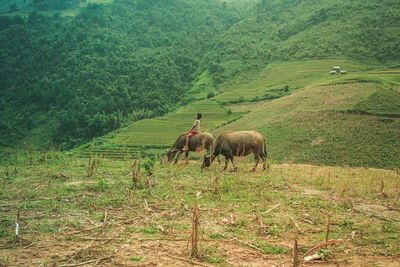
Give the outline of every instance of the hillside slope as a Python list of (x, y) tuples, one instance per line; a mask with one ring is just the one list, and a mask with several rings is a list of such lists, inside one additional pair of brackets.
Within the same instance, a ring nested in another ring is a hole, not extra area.
[(202, 131), (210, 131), (227, 123), (238, 119), (246, 113), (242, 112), (231, 112), (216, 101), (210, 100), (198, 101), (178, 109), (176, 112), (165, 115), (165, 116), (142, 120), (128, 125), (110, 133), (102, 137), (96, 138), (89, 143), (81, 146), (72, 150), (85, 154), (93, 153), (116, 158), (131, 156), (136, 153), (149, 154), (157, 154), (164, 153), (167, 148), (173, 143), (178, 135), (189, 130), (193, 123), (195, 114), (198, 112), (202, 113), (205, 120), (202, 121), (201, 126)]
[[(107, 154), (120, 157), (139, 150), (143, 152), (160, 153), (173, 143), (178, 134), (190, 128), (195, 112), (205, 113), (202, 119), (203, 130), (210, 130), (217, 135), (224, 131), (239, 130), (257, 130), (266, 136), (270, 161), (291, 161), (297, 163), (361, 166), (388, 168), (398, 167), (400, 162), (397, 156), (400, 143), (400, 70), (372, 67), (341, 59), (335, 60), (331, 59), (278, 63), (268, 67), (245, 82), (235, 83), (217, 96), (191, 104), (167, 116), (133, 123), (106, 136), (94, 140), (93, 146), (83, 146), (77, 151)], [(328, 74), (333, 62), (340, 63), (351, 71), (346, 75), (333, 75)], [(288, 91), (278, 90), (285, 84), (290, 84)], [(261, 100), (264, 95), (273, 96), (274, 100)], [(283, 75), (277, 75), (283, 71)], [(153, 150), (158, 147), (158, 151)]]
[(262, 69), (268, 63), (279, 61), (293, 61), (303, 59), (335, 57), (333, 58), (343, 57), (371, 62), (393, 62), (397, 64), (400, 58), (400, 2), (395, 0), (375, 1), (371, 0), (357, 1), (335, 0), (309, 0), (305, 1), (297, 0), (279, 0), (275, 1), (263, 0), (258, 3), (247, 17), (223, 33), (214, 45), (209, 57), (209, 68), (217, 84), (222, 83), (243, 72), (255, 69)]
[[(385, 105), (385, 101), (375, 96), (380, 95), (384, 99), (388, 96), (393, 97), (396, 102), (400, 101), (400, 91), (392, 89), (386, 89), (380, 84), (373, 82), (369, 83), (355, 82), (352, 83), (310, 87), (283, 98), (260, 104), (241, 119), (218, 129), (216, 134), (226, 131), (247, 129), (252, 130), (257, 130), (266, 136), (268, 150), (271, 159), (280, 161), (304, 163), (332, 165), (366, 166), (384, 168), (394, 168), (400, 166), (400, 160), (398, 156), (398, 147), (400, 147), (400, 111), (399, 107), (391, 109), (390, 118), (368, 114), (368, 107), (361, 114), (359, 109), (360, 103), (375, 103), (367, 106), (372, 108), (376, 106)], [(382, 109), (376, 112), (381, 113)]]
[[(202, 55), (207, 51), (214, 38), (240, 19), (237, 9), (229, 5), (222, 9), (222, 3), (218, 1), (207, 1), (181, 0), (169, 2), (161, 1), (137, 0), (133, 1), (116, 1), (107, 5), (88, 4), (74, 17), (63, 17), (55, 11), (34, 12), (25, 17), (0, 16), (0, 53), (3, 60), (0, 61), (0, 146), (8, 146), (23, 143), (25, 137), (37, 136), (36, 145), (44, 147), (53, 141), (70, 148), (88, 141), (120, 127), (126, 121), (134, 121), (163, 114), (182, 105), (181, 101), (201, 62)], [(51, 5), (52, 1), (44, 0), (35, 2)]]
[[(236, 4), (242, 1), (194, 0), (163, 1), (157, 0), (107, 1), (109, 5), (82, 4), (75, 16), (64, 17), (50, 7), (53, 3), (48, 0), (34, 1), (47, 7), (26, 17), (0, 16), (1, 61), (0, 68), (0, 146), (33, 143), (43, 147), (53, 142), (68, 148), (88, 142), (76, 150), (107, 152), (111, 150), (116, 155), (130, 145), (132, 152), (149, 147), (163, 149), (173, 142), (178, 134), (190, 128), (195, 112), (204, 112), (203, 130), (256, 129), (271, 137), (271, 156), (277, 160), (292, 159), (298, 162), (378, 166), (389, 167), (396, 165), (392, 145), (397, 145), (399, 106), (398, 101), (400, 49), (400, 4), (393, 0), (374, 1), (314, 0), (262, 0), (241, 10)], [(348, 71), (347, 75), (327, 75), (335, 64)], [(372, 156), (366, 156), (371, 146), (376, 153)], [(76, 4), (76, 0), (70, 0), (71, 8)], [(95, 138), (116, 130), (103, 138)], [(317, 125), (318, 131), (310, 130)], [(312, 144), (312, 149), (304, 144)]]

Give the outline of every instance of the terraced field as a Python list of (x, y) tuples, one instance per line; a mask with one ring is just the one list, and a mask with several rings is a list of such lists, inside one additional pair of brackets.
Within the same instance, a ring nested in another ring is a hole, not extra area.
[(178, 135), (189, 130), (193, 123), (196, 112), (202, 113), (203, 117), (201, 127), (201, 131), (210, 131), (224, 124), (239, 118), (245, 114), (241, 112), (232, 113), (221, 105), (214, 101), (210, 100), (203, 100), (191, 104), (178, 109), (175, 113), (171, 113), (166, 116), (143, 120), (133, 123), (126, 127), (117, 130), (103, 137), (95, 139), (92, 144), (88, 144), (77, 149), (79, 151), (84, 148), (83, 154), (91, 153), (104, 154), (114, 157), (123, 157), (127, 154), (131, 154), (144, 149), (150, 154), (155, 154), (165, 149), (171, 145)]
[[(261, 72), (250, 77), (239, 77), (230, 84), (226, 85), (222, 88), (223, 93), (215, 97), (216, 100), (225, 101), (234, 101), (239, 99), (250, 100), (256, 97), (262, 98), (265, 94), (273, 92), (275, 90), (280, 90), (287, 86), (290, 91), (292, 91), (319, 84), (333, 81), (342, 80), (352, 75), (360, 75), (366, 71), (364, 70), (370, 68), (345, 59), (329, 59), (325, 60), (313, 60), (290, 62), (283, 62), (271, 63)], [(328, 71), (331, 71), (333, 66), (340, 66), (342, 70), (347, 70), (349, 74), (345, 75), (330, 75)]]

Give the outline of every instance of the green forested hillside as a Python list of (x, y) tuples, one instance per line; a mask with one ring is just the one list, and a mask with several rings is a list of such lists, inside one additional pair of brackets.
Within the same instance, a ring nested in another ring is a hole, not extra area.
[(45, 130), (34, 134), (43, 137), (38, 143), (54, 141), (69, 146), (75, 145), (119, 127), (123, 119), (136, 120), (163, 114), (168, 111), (177, 107), (199, 64), (200, 60), (215, 36), (236, 22), (239, 17), (235, 9), (216, 1), (175, 1), (171, 2), (139, 0), (135, 1), (117, 1), (109, 5), (90, 5), (74, 18), (65, 18), (57, 15), (47, 16), (34, 12), (26, 18), (16, 17), (0, 17), (0, 35), (1, 51), (0, 76), (0, 135), (1, 145), (13, 145), (33, 129), (39, 129), (44, 125)]
[(397, 62), (400, 58), (400, 2), (395, 0), (374, 1), (370, 0), (355, 1), (337, 0), (306, 0), (279, 0), (273, 1), (263, 0), (258, 2), (245, 19), (233, 26), (220, 37), (214, 45), (209, 58), (211, 72), (214, 76), (215, 82), (221, 83), (232, 78), (241, 72), (263, 67), (267, 64), (277, 61), (288, 61), (313, 58), (344, 57), (370, 62), (383, 62), (387, 64)]
[[(159, 136), (157, 125), (171, 119), (171, 128), (163, 138), (157, 139), (157, 145), (167, 141), (186, 128), (197, 108), (210, 113), (214, 119), (205, 129), (210, 130), (235, 120), (263, 101), (285, 97), (302, 90), (336, 83), (372, 82), (383, 88), (368, 95), (359, 94), (351, 110), (334, 111), (349, 114), (370, 114), (383, 117), (386, 123), (389, 117), (396, 121), (398, 115), (397, 92), (399, 81), (397, 68), (392, 75), (385, 75), (400, 64), (400, 4), (393, 0), (376, 1), (368, 0), (346, 1), (342, 0), (306, 1), (293, 0), (231, 1), (209, 0), (177, 0), (173, 1), (151, 0), (123, 0), (107, 1), (106, 5), (89, 3), (103, 1), (87, 1), (77, 4), (71, 0), (64, 6), (43, 0), (34, 2), (36, 11), (26, 16), (0, 16), (0, 39), (2, 60), (0, 64), (0, 146), (11, 146), (25, 142), (43, 146), (53, 142), (70, 148), (87, 142), (123, 126), (129, 126), (107, 136), (101, 143), (115, 146), (156, 144), (147, 139), (150, 133)], [(330, 77), (327, 73), (336, 63), (350, 71), (346, 77)], [(133, 124), (131, 122), (163, 115), (169, 112), (168, 116)], [(296, 158), (310, 162), (319, 162), (309, 156)], [(285, 157), (284, 150), (275, 150), (278, 159)], [(77, 15), (66, 17), (60, 11)], [(308, 103), (315, 103), (313, 99), (306, 99)], [(240, 125), (244, 118), (233, 125)], [(252, 109), (248, 116), (254, 116)]]

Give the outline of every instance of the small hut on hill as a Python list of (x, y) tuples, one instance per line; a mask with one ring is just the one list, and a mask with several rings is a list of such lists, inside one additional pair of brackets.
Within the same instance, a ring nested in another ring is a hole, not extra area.
[(331, 74), (347, 74), (347, 71), (345, 70), (340, 71), (340, 67), (338, 66), (333, 66), (333, 70), (328, 73)]

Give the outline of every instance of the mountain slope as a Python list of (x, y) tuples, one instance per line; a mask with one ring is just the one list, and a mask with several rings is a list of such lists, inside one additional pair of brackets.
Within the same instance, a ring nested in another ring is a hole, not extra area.
[[(46, 146), (43, 142), (44, 136), (48, 138), (46, 143), (54, 142), (70, 147), (82, 143), (119, 127), (127, 118), (132, 121), (156, 116), (180, 106), (186, 89), (198, 67), (202, 57), (215, 36), (225, 30), (239, 19), (238, 11), (230, 6), (221, 7), (222, 3), (215, 1), (146, 1), (142, 0), (126, 1), (120, 0), (108, 5), (87, 5), (77, 17), (65, 18), (58, 15), (46, 16), (39, 13), (31, 13), (28, 18), (14, 17), (0, 17), (0, 41), (1, 45), (0, 80), (0, 138), (2, 146), (14, 145), (32, 132), (39, 132), (39, 146)], [(52, 132), (45, 131), (41, 133), (36, 130), (46, 128)]]
[(218, 129), (216, 134), (226, 131), (245, 129), (256, 129), (266, 136), (269, 155), (273, 160), (316, 164), (362, 166), (385, 168), (394, 168), (400, 166), (397, 149), (400, 145), (400, 109), (393, 107), (391, 117), (376, 116), (366, 112), (360, 113), (359, 107), (361, 102), (365, 105), (363, 110), (370, 110), (366, 106), (372, 107), (386, 104), (384, 99), (375, 98), (377, 95), (393, 97), (393, 101), (400, 101), (400, 90), (386, 89), (382, 85), (373, 82), (365, 83), (355, 81), (351, 83), (311, 87), (301, 90), (286, 97), (260, 104), (241, 119)]
[(314, 58), (343, 57), (372, 62), (393, 62), (397, 64), (400, 58), (400, 1), (392, 0), (377, 1), (367, 0), (361, 1), (327, 0), (322, 1), (314, 0), (279, 0), (275, 1), (263, 0), (258, 3), (249, 16), (224, 33), (215, 44), (209, 58), (211, 64), (209, 68), (214, 76), (215, 83), (221, 83), (242, 72), (262, 68), (268, 63), (278, 61), (285, 61)]
[[(290, 162), (335, 165), (364, 166), (384, 168), (393, 168), (400, 165), (397, 155), (400, 139), (400, 70), (372, 67), (341, 59), (335, 60), (331, 59), (276, 63), (245, 81), (235, 83), (229, 88), (225, 88), (220, 95), (191, 104), (167, 116), (133, 123), (93, 142), (92, 146), (81, 147), (78, 151), (86, 153), (100, 153), (115, 157), (121, 157), (140, 150), (145, 153), (160, 153), (173, 143), (177, 135), (191, 127), (194, 113), (203, 112), (202, 124), (205, 130), (211, 130), (216, 136), (224, 131), (241, 130), (257, 130), (266, 136), (270, 161), (285, 161)], [(338, 63), (349, 70), (347, 75), (333, 75), (327, 74), (333, 63)], [(275, 90), (290, 83), (289, 92)], [(261, 100), (264, 95), (279, 97), (274, 100)]]
[[(396, 164), (392, 146), (398, 136), (398, 110), (400, 22), (399, 16), (400, 4), (393, 0), (375, 1), (313, 0), (262, 0), (239, 11), (234, 0), (226, 3), (217, 0), (183, 1), (137, 0), (131, 1), (117, 0), (108, 5), (86, 5), (77, 16), (68, 18), (59, 16), (57, 12), (31, 13), (28, 18), (14, 17), (0, 17), (1, 64), (0, 68), (0, 140), (4, 146), (20, 143), (37, 143), (44, 146), (52, 141), (70, 147), (95, 139), (81, 147), (87, 152), (112, 150), (117, 152), (127, 146), (138, 147), (150, 146), (161, 148), (168, 146), (179, 133), (191, 126), (193, 114), (204, 111), (204, 129), (220, 131), (228, 129), (257, 129), (270, 137), (271, 155), (276, 160), (292, 159), (298, 162), (379, 166), (388, 168)], [(347, 75), (329, 75), (328, 72), (335, 64), (348, 71)], [(371, 156), (367, 156), (371, 147), (378, 152)], [(101, 138), (97, 138), (122, 126), (126, 126)], [(339, 106), (331, 105), (339, 101)]]

